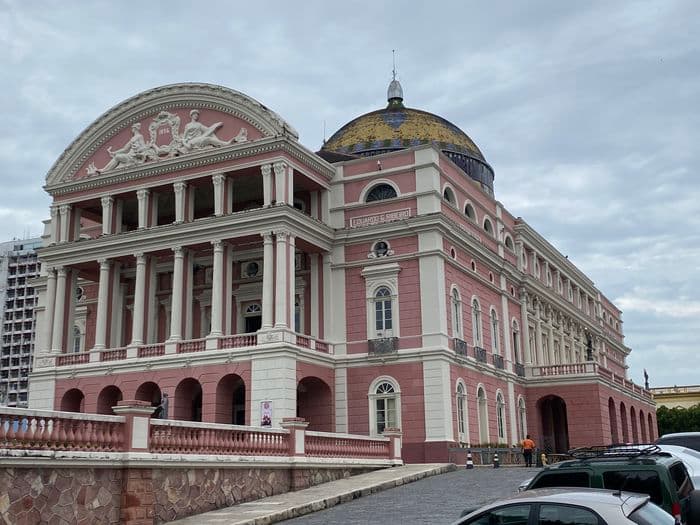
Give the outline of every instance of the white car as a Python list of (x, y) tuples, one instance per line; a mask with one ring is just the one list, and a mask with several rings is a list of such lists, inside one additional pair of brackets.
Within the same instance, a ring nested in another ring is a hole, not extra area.
[(651, 502), (649, 496), (634, 493), (597, 489), (559, 488), (548, 488), (525, 491), (482, 507), (470, 512), (452, 524), (455, 525), (674, 525), (675, 519), (662, 509)]

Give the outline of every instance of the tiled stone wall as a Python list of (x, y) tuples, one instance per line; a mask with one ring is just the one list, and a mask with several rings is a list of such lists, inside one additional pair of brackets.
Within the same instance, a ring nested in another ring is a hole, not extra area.
[(96, 523), (142, 525), (167, 522), (184, 517), (330, 481), (373, 470), (356, 468), (299, 469), (147, 468), (104, 469), (88, 468), (42, 468), (0, 467), (0, 523), (23, 525), (46, 523), (89, 525)]
[(86, 525), (98, 523), (103, 524), (120, 524), (120, 502), (122, 491), (122, 469), (0, 468), (0, 522), (11, 524), (65, 523)]

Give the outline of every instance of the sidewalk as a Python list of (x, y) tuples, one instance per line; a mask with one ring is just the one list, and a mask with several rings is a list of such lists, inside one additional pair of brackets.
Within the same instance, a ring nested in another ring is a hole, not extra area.
[(364, 496), (415, 481), (426, 477), (452, 471), (457, 468), (452, 464), (413, 464), (399, 467), (380, 470), (326, 483), (295, 492), (291, 492), (188, 517), (171, 523), (183, 525), (265, 525), (311, 513)]

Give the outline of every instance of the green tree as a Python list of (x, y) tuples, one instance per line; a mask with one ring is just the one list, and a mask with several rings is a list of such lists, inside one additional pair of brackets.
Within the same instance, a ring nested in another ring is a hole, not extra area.
[(676, 407), (670, 408), (661, 405), (657, 410), (657, 417), (658, 431), (659, 435), (678, 432), (700, 431), (700, 404), (687, 408)]

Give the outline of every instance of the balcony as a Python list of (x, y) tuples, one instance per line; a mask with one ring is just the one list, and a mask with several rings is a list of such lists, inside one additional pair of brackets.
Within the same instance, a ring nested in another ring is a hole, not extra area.
[(483, 363), (487, 363), (487, 354), (485, 349), (478, 346), (473, 346), (474, 352), (474, 356), (476, 360)]
[(384, 355), (397, 353), (398, 349), (398, 337), (388, 337), (386, 338), (372, 339), (368, 341), (369, 345), (368, 351), (369, 355)]
[(454, 350), (456, 354), (467, 357), (468, 346), (467, 343), (463, 340), (458, 338), (454, 338), (453, 341)]
[(514, 366), (514, 370), (517, 376), (521, 377), (525, 377), (525, 368), (523, 364), (521, 363), (515, 363)]
[[(134, 359), (159, 357), (170, 354), (181, 355), (187, 355), (198, 353), (247, 348), (252, 349), (259, 345), (277, 341), (289, 341), (288, 333), (284, 333), (285, 338), (258, 340), (260, 334), (254, 333), (247, 333), (208, 338), (148, 344), (131, 347), (112, 348), (78, 353), (63, 354), (56, 356), (56, 366), (71, 366), (102, 362), (128, 362)], [(297, 347), (306, 351), (317, 353), (333, 354), (333, 344), (302, 334), (291, 334)], [(399, 346), (394, 342), (393, 347)]]
[(502, 356), (498, 354), (492, 354), (492, 359), (494, 367), (501, 370), (505, 369), (505, 365), (504, 361), (503, 356)]

